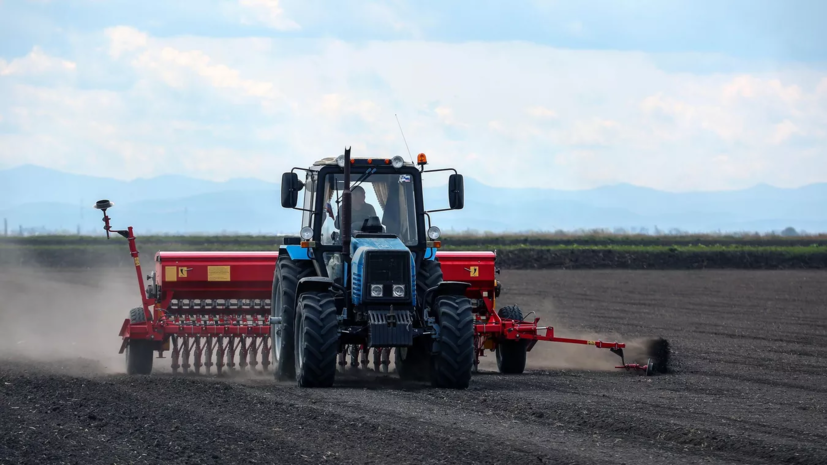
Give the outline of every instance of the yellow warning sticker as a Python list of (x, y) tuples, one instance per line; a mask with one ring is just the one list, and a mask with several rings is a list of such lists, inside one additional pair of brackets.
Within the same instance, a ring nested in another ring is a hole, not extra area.
[(208, 281), (231, 281), (230, 270), (230, 266), (208, 266)]
[(177, 281), (177, 267), (175, 266), (166, 266), (165, 269), (164, 273), (166, 281)]
[(586, 341), (587, 343), (587, 345), (595, 345), (595, 341)]
[(479, 267), (475, 266), (471, 266), (470, 269), (470, 276), (473, 277), (478, 277), (479, 275)]
[(136, 267), (140, 266), (140, 264), (139, 257), (134, 257), (134, 263)]
[(188, 272), (189, 270), (188, 268), (180, 267), (178, 269), (178, 277), (184, 277), (184, 278), (188, 276)]

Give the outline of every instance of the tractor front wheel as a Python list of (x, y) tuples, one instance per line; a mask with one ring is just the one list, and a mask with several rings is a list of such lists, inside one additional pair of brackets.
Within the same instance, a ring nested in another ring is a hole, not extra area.
[(339, 339), (337, 310), (334, 296), (328, 292), (307, 292), (300, 295), (295, 322), (295, 365), (296, 379), (300, 387), (329, 387), (333, 385), (336, 371), (336, 362), (339, 346)]
[(433, 362), (431, 376), (432, 384), (436, 387), (456, 389), (464, 389), (469, 386), (474, 362), (474, 320), (470, 300), (463, 296), (449, 295), (439, 297), (436, 302), (436, 308), (438, 316), (439, 334), (437, 341), (437, 353), (432, 356)]
[[(505, 374), (519, 374), (523, 373), (526, 365), (527, 353), (527, 341), (521, 340), (502, 340), (497, 343), (496, 350), (496, 359), (499, 372)], [(522, 322), (523, 318), (522, 310), (517, 306), (513, 306), (506, 306), (499, 310), (498, 315), (503, 319), (509, 319)]]

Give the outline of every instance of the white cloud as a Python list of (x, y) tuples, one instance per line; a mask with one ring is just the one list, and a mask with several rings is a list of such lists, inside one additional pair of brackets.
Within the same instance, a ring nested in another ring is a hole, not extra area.
[(51, 56), (45, 54), (40, 47), (34, 46), (30, 53), (23, 57), (14, 59), (8, 63), (0, 58), (0, 76), (35, 76), (47, 74), (64, 73), (74, 72), (77, 67), (74, 62)]
[[(672, 73), (659, 68), (653, 58), (642, 53), (561, 50), (529, 43), (442, 43), (407, 41), (350, 43), (334, 40), (243, 38), (153, 37), (132, 28), (111, 29), (105, 46), (116, 62), (130, 64), (136, 74), (125, 91), (90, 94), (79, 89), (57, 90), (50, 97), (28, 98), (0, 82), (0, 112), (17, 135), (0, 139), (0, 146), (11, 142), (17, 149), (3, 161), (20, 160), (20, 152), (33, 161), (60, 155), (79, 170), (88, 162), (77, 154), (92, 152), (112, 163), (93, 166), (117, 177), (134, 171), (148, 174), (187, 172), (218, 180), (231, 176), (259, 176), (275, 181), (286, 166), (302, 166), (352, 145), (356, 156), (408, 154), (393, 115), (398, 114), (412, 153), (426, 152), (433, 167), (454, 166), (466, 175), (494, 185), (584, 188), (611, 182), (627, 182), (669, 190), (736, 188), (762, 182), (785, 185), (827, 181), (827, 97), (825, 76), (799, 67), (763, 73)], [(150, 155), (141, 161), (139, 151)]]
[(802, 91), (800, 87), (796, 85), (785, 86), (779, 79), (769, 79), (746, 75), (744, 76), (738, 76), (734, 78), (722, 88), (723, 101), (730, 104), (734, 103), (738, 99), (749, 99), (764, 98), (777, 99), (789, 104), (793, 104), (802, 97)]
[(270, 81), (243, 78), (240, 71), (217, 62), (201, 50), (183, 50), (162, 44), (158, 41), (150, 42), (146, 34), (133, 28), (125, 27), (119, 27), (106, 30), (110, 43), (110, 55), (119, 59), (124, 52), (140, 51), (138, 55), (133, 58), (130, 62), (136, 69), (160, 80), (171, 87), (182, 89), (197, 83), (205, 83), (214, 88), (229, 91), (236, 96), (254, 98), (267, 107), (280, 97), (274, 82)]
[(244, 14), (242, 20), (245, 22), (256, 22), (261, 23), (271, 28), (282, 31), (291, 31), (300, 29), (300, 26), (294, 21), (284, 16), (284, 12), (280, 5), (280, 0), (239, 0), (239, 5), (250, 10), (252, 17)]
[(242, 78), (239, 71), (222, 64), (213, 62), (209, 56), (198, 50), (182, 51), (169, 47), (164, 47), (159, 50), (145, 52), (132, 63), (137, 67), (147, 69), (158, 73), (168, 85), (175, 87), (182, 87), (186, 85), (187, 76), (186, 72), (190, 71), (201, 77), (213, 87), (230, 89), (240, 91), (243, 95), (265, 99), (272, 99), (278, 96), (272, 82), (247, 79)]
[(122, 53), (138, 50), (147, 46), (148, 42), (148, 38), (147, 34), (129, 26), (118, 26), (105, 29), (105, 35), (110, 39), (109, 50), (110, 55), (116, 58), (120, 57)]
[(372, 101), (368, 100), (361, 100), (342, 94), (329, 94), (321, 96), (320, 102), (312, 106), (317, 115), (322, 118), (331, 119), (340, 119), (346, 116), (357, 116), (366, 122), (374, 122), (379, 115), (381, 109), (379, 105)]
[(608, 145), (615, 141), (620, 132), (619, 130), (621, 125), (616, 121), (598, 118), (594, 118), (587, 121), (577, 121), (570, 129), (560, 132), (556, 137), (561, 143), (570, 146), (593, 145)]
[(771, 143), (778, 145), (788, 140), (792, 136), (797, 134), (799, 135), (804, 134), (796, 125), (788, 120), (786, 120), (774, 126), (774, 131), (769, 139)]
[(543, 118), (556, 119), (558, 116), (556, 112), (550, 109), (540, 106), (533, 106), (526, 110), (528, 114), (534, 117), (539, 118)]

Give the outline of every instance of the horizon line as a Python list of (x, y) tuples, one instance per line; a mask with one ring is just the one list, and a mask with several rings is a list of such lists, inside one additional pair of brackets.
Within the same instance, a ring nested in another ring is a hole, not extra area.
[[(705, 190), (690, 190), (674, 191), (639, 185), (628, 182), (618, 182), (580, 189), (568, 189), (549, 187), (529, 187), (493, 186), (477, 179), (466, 175), (465, 177), (486, 187), (494, 189), (525, 190), (540, 190), (566, 192), (580, 192), (596, 190), (601, 188), (627, 186), (670, 194), (739, 192), (762, 187), (768, 187), (780, 190), (794, 190), (826, 184), (827, 181), (808, 183), (793, 187), (781, 187), (765, 182), (759, 182), (748, 187), (729, 189)], [(164, 177), (175, 177), (218, 184), (226, 184), (233, 181), (253, 180), (279, 187), (280, 183), (253, 176), (230, 178), (222, 181), (181, 174), (160, 174), (148, 177), (136, 177), (128, 180), (112, 177), (77, 173), (30, 163), (23, 163), (6, 168), (0, 168), (1, 173), (23, 168), (34, 168), (45, 171), (49, 171), (74, 176), (79, 176), (128, 183), (139, 181), (149, 181)], [(444, 183), (437, 186), (448, 185)]]

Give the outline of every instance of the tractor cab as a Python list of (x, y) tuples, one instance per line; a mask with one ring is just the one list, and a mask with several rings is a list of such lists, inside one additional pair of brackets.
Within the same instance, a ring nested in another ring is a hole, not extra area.
[[(383, 242), (398, 248), (398, 242), (413, 253), (416, 263), (427, 257), (433, 259), (435, 250), (439, 247), (440, 229), (430, 225), (430, 217), (423, 204), (422, 187), (422, 173), (447, 170), (424, 171), (427, 160), (425, 154), (419, 154), (417, 166), (399, 156), (391, 158), (354, 158), (350, 160), (351, 211), (349, 233), (351, 237), (367, 237), (390, 240)], [(299, 238), (287, 239), (311, 250), (308, 255), (319, 262), (320, 268), (330, 277), (341, 280), (341, 253), (343, 245), (343, 196), (345, 188), (344, 156), (316, 161), (309, 169), (296, 168), (290, 173), (284, 173), (282, 185), (282, 205), (287, 208), (296, 208), (302, 211), (302, 226)], [(462, 176), (448, 169), (453, 172), (449, 182), (449, 210), (463, 208)], [(303, 194), (302, 206), (297, 208), (300, 190)], [(296, 171), (304, 171), (304, 181), (300, 181)]]

